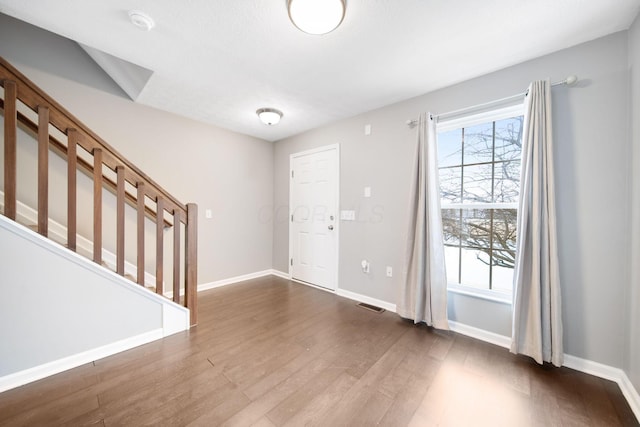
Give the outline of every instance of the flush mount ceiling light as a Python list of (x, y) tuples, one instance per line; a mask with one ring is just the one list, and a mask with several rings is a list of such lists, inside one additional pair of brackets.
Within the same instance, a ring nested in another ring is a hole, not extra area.
[(132, 10), (128, 12), (131, 23), (138, 28), (145, 31), (149, 31), (156, 25), (153, 19), (145, 13), (141, 11), (137, 10)]
[(339, 26), (344, 17), (346, 7), (345, 0), (288, 0), (288, 8), (289, 16), (294, 25), (302, 31), (310, 34), (319, 35), (329, 33)]
[(256, 113), (262, 122), (267, 125), (274, 125), (278, 123), (282, 117), (283, 113), (277, 109), (269, 108), (261, 108), (256, 111)]

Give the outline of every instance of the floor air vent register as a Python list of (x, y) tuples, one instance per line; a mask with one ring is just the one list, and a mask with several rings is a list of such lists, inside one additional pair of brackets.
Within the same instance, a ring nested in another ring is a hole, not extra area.
[(361, 302), (362, 303), (358, 303), (357, 306), (365, 309), (371, 311), (378, 313), (381, 313), (385, 311), (385, 309)]

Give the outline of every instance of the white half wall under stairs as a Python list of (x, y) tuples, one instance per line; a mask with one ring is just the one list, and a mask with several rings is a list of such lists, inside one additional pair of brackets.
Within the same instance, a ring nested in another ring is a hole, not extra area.
[(189, 330), (189, 310), (138, 285), (43, 237), (27, 228), (0, 215), (0, 343), (0, 392), (184, 330)]

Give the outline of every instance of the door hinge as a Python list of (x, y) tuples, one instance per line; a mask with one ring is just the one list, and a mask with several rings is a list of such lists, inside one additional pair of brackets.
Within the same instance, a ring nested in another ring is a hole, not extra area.
[(291, 178), (294, 178), (294, 172), (292, 169), (291, 174)]
[(294, 220), (294, 216), (292, 213), (291, 218), (291, 222), (295, 221)]
[(290, 261), (290, 265), (293, 266), (293, 258), (291, 258)]

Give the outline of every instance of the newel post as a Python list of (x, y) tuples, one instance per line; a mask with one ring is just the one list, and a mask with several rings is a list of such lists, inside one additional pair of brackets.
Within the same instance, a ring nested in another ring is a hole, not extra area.
[(191, 326), (197, 325), (197, 209), (197, 205), (190, 202), (187, 206), (187, 218), (185, 242), (185, 305), (190, 311), (190, 322)]

